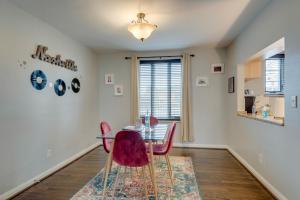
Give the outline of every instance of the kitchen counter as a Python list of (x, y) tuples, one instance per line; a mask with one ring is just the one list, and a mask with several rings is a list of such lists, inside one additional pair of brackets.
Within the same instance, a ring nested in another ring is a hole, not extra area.
[(260, 115), (253, 115), (249, 113), (247, 113), (244, 111), (240, 111), (236, 113), (238, 114), (236, 115), (243, 117), (260, 121), (273, 124), (281, 126), (284, 126), (284, 118), (282, 118), (271, 116), (265, 118)]

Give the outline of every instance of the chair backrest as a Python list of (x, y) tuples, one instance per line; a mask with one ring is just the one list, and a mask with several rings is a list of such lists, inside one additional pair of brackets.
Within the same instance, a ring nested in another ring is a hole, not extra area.
[(113, 160), (119, 164), (119, 165), (133, 167), (140, 167), (148, 164), (149, 162), (146, 150), (146, 146), (142, 137), (139, 132), (128, 130), (124, 131), (121, 131), (117, 133), (114, 144), (113, 155)]
[[(111, 132), (111, 128), (109, 124), (107, 122), (103, 121), (100, 123), (100, 127), (101, 131), (103, 137), (104, 136), (110, 132)], [(103, 143), (104, 150), (108, 153), (109, 153), (110, 149), (109, 151), (110, 147), (110, 144), (106, 138), (104, 138), (102, 139)]]
[(171, 123), (168, 128), (167, 133), (167, 138), (164, 144), (165, 144), (164, 152), (165, 154), (168, 153), (171, 148), (173, 144), (173, 139), (175, 132), (176, 126), (176, 122), (171, 122)]
[[(151, 115), (150, 118), (150, 126), (154, 126), (158, 124), (158, 119), (155, 117)], [(142, 119), (142, 123), (145, 124), (145, 116), (143, 116)]]

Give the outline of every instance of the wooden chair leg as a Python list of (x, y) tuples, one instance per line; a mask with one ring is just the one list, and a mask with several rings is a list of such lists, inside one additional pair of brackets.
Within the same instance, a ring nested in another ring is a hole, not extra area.
[(146, 200), (148, 200), (148, 195), (147, 184), (145, 176), (145, 170), (143, 165), (142, 170), (142, 174), (144, 182), (143, 186), (144, 184), (144, 186), (146, 198)]
[(109, 164), (108, 161), (106, 166), (105, 173), (105, 177), (104, 182), (103, 185), (104, 183), (103, 189), (103, 191), (102, 194), (103, 192), (102, 196), (103, 194), (103, 199), (105, 199), (106, 191), (106, 187), (109, 171)]
[(151, 181), (152, 185), (153, 184), (152, 175), (151, 167), (149, 163), (147, 166), (148, 166), (149, 173)]
[(168, 169), (169, 176), (171, 181), (171, 184), (174, 185), (172, 175), (172, 169), (170, 161), (168, 155), (166, 154), (165, 156), (166, 162)]
[(131, 171), (133, 171), (132, 167), (129, 167), (130, 172), (130, 176), (133, 181), (133, 172)]
[(105, 199), (106, 191), (106, 187), (109, 173), (111, 169), (112, 163), (112, 154), (114, 146), (114, 142), (112, 142), (111, 146), (111, 150), (108, 157), (107, 163), (106, 167), (107, 166), (105, 174), (105, 177), (103, 189), (103, 199)]
[(116, 187), (116, 186), (118, 183), (119, 178), (119, 174), (121, 170), (122, 166), (119, 166), (117, 169), (117, 173), (116, 178), (113, 189), (113, 194), (112, 192), (114, 198), (115, 195)]
[(104, 185), (104, 181), (107, 169), (107, 165), (108, 163), (106, 159), (104, 167), (104, 173), (102, 177), (102, 182)]
[(153, 184), (154, 185), (152, 172), (150, 164), (148, 164), (149, 173), (152, 185)]

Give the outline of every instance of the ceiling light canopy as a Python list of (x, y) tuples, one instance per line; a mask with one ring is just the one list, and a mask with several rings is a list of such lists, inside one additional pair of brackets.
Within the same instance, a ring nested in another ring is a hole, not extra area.
[(157, 25), (149, 23), (145, 18), (145, 13), (138, 13), (137, 16), (137, 21), (132, 21), (132, 23), (128, 25), (128, 31), (132, 33), (134, 37), (142, 41), (144, 41), (144, 39), (147, 39), (157, 27)]

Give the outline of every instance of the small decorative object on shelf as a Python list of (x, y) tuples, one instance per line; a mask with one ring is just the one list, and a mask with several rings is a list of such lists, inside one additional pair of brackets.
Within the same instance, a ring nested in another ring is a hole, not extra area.
[(262, 117), (265, 118), (269, 117), (270, 115), (270, 105), (269, 104), (265, 104), (267, 105), (263, 106), (262, 111)]

